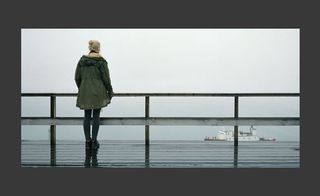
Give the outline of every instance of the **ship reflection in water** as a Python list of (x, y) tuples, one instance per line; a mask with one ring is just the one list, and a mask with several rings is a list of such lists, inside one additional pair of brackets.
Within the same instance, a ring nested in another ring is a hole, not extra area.
[[(274, 138), (267, 138), (263, 137), (259, 138), (257, 135), (256, 129), (251, 126), (249, 131), (248, 132), (242, 131), (238, 131), (238, 141), (276, 141), (276, 139)], [(204, 141), (234, 141), (234, 131), (232, 130), (219, 130), (217, 136), (210, 137), (206, 136), (204, 139)]]

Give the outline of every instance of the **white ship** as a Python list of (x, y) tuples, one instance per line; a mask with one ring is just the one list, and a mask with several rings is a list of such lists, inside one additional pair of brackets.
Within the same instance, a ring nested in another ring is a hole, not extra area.
[[(205, 137), (204, 141), (234, 141), (234, 131), (226, 131), (220, 130), (217, 135), (218, 136), (212, 137)], [(252, 125), (249, 132), (239, 131), (238, 132), (238, 141), (261, 141), (257, 134), (255, 130), (255, 127), (254, 129)]]

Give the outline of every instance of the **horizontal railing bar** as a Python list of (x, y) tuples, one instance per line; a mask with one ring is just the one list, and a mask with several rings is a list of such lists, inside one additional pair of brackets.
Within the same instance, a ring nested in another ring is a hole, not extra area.
[[(177, 126), (181, 125), (210, 126), (262, 126), (296, 126), (300, 125), (300, 118), (292, 117), (253, 117), (255, 118), (247, 117), (236, 118), (222, 117), (147, 117), (149, 118), (141, 117), (100, 117), (100, 125), (168, 125)], [(24, 125), (83, 125), (83, 117), (58, 117), (54, 118), (46, 117), (21, 117), (21, 124)]]
[[(100, 118), (100, 125), (145, 125), (145, 145), (149, 146), (149, 125), (181, 126), (234, 126), (235, 133), (234, 142), (235, 140), (234, 147), (238, 146), (238, 141), (237, 136), (238, 126), (300, 126), (300, 118), (282, 117), (259, 117), (254, 118), (244, 117), (238, 118), (238, 101), (239, 97), (300, 97), (300, 93), (115, 93), (112, 95), (120, 97), (140, 96), (145, 97), (146, 101), (145, 110), (146, 108), (146, 117), (112, 117), (106, 118), (104, 117)], [(232, 118), (216, 117), (149, 117), (148, 113), (149, 111), (149, 98), (153, 96), (156, 97), (171, 97), (182, 96), (186, 97), (195, 96), (220, 97), (234, 97), (235, 101), (235, 116)], [(21, 97), (42, 97), (40, 96), (49, 97), (51, 105), (50, 109), (51, 117), (21, 117), (21, 125), (50, 125), (51, 129), (50, 133), (51, 143), (51, 147), (55, 147), (55, 131), (56, 125), (83, 125), (83, 117), (55, 117), (56, 103), (56, 97), (74, 97), (78, 95), (77, 93), (21, 93)], [(51, 160), (55, 160), (55, 154), (51, 154)], [(53, 165), (55, 165), (54, 161)]]
[[(275, 97), (291, 97), (300, 96), (300, 93), (114, 93), (114, 96), (120, 97), (141, 96), (192, 96), (207, 96), (226, 97), (231, 97), (238, 96), (251, 97), (249, 96), (258, 97), (270, 97), (268, 96)], [(77, 96), (77, 93), (21, 93), (21, 96), (26, 97), (39, 97), (46, 96), (44, 97), (50, 96), (71, 97)]]

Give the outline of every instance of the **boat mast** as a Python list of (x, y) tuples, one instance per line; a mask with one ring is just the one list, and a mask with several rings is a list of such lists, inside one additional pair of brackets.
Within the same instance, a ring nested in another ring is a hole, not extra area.
[(256, 129), (252, 126), (254, 125), (251, 125), (250, 129), (250, 133), (252, 136), (252, 133), (253, 135), (252, 130), (254, 130)]

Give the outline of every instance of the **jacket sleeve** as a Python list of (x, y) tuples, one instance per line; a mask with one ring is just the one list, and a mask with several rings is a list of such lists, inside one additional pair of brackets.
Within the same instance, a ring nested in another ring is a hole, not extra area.
[(107, 89), (109, 95), (112, 96), (113, 94), (113, 89), (111, 83), (110, 75), (109, 72), (108, 65), (107, 61), (103, 61), (103, 66), (101, 66), (101, 76), (103, 83), (106, 88), (106, 91)]
[(80, 64), (80, 61), (79, 61), (76, 68), (75, 75), (75, 79), (74, 77), (77, 87), (80, 88), (81, 80)]

